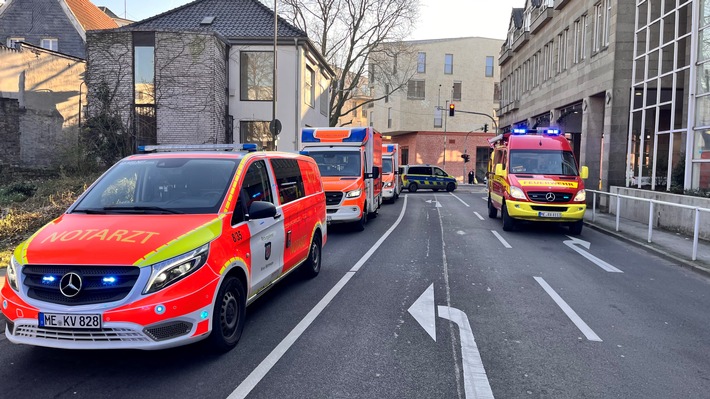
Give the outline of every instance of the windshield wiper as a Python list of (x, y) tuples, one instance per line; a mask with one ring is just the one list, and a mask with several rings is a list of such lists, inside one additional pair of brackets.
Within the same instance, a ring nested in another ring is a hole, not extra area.
[(99, 208), (87, 208), (85, 209), (75, 209), (71, 212), (73, 213), (77, 213), (94, 214), (106, 214), (106, 210)]
[(173, 209), (165, 208), (154, 206), (111, 206), (102, 208), (103, 211), (120, 211), (141, 213), (152, 212), (166, 213), (175, 214), (182, 214), (183, 212)]

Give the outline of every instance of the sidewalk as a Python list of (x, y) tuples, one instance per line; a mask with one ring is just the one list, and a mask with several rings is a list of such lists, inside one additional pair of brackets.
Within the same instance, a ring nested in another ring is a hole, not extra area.
[(652, 242), (648, 243), (648, 224), (641, 223), (622, 218), (620, 220), (618, 233), (616, 229), (616, 215), (598, 212), (593, 217), (592, 212), (589, 208), (585, 214), (585, 224), (590, 227), (652, 251), (658, 255), (684, 266), (710, 276), (710, 242), (702, 240), (698, 241), (697, 258), (694, 262), (692, 258), (693, 246), (693, 237), (654, 228), (652, 234)]

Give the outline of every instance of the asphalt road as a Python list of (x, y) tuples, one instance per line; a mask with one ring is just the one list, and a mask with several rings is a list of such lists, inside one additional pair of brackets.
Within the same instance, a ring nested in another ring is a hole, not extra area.
[[(202, 398), (226, 398), (248, 393), (248, 398), (473, 398), (472, 392), (502, 398), (706, 398), (710, 389), (709, 279), (591, 229), (585, 229), (575, 242), (562, 227), (523, 226), (516, 232), (503, 232), (501, 219), (488, 219), (482, 188), (473, 187), (450, 193), (420, 191), (394, 204), (386, 204), (362, 234), (340, 226), (330, 228), (320, 276), (311, 280), (293, 274), (250, 307), (243, 336), (236, 349), (222, 356), (209, 355), (200, 344), (158, 352), (124, 351), (70, 351), (18, 346), (0, 338), (0, 397), (107, 398), (141, 397)], [(456, 323), (448, 320), (455, 314), (463, 315)], [(419, 310), (424, 326), (412, 315)], [(467, 320), (471, 331), (459, 329)]]

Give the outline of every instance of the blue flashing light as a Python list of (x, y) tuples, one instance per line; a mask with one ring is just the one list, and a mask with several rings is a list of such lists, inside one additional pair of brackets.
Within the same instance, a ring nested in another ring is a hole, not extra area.
[(387, 145), (387, 152), (394, 152), (395, 148), (395, 146), (393, 145)]
[(316, 129), (312, 128), (305, 128), (303, 129), (302, 130), (302, 134), (301, 141), (304, 143), (309, 143), (320, 142), (320, 140), (316, 138), (314, 134)]
[(518, 135), (522, 134), (526, 134), (527, 133), (527, 129), (520, 128), (516, 128), (514, 129), (513, 130), (513, 134)]
[(111, 285), (116, 283), (117, 282), (117, 278), (113, 276), (103, 277), (102, 281), (104, 285)]
[(202, 311), (200, 315), (200, 318), (204, 320), (205, 318), (206, 320), (209, 314), (207, 311)]
[(559, 133), (561, 133), (559, 129), (546, 129), (544, 133), (551, 136), (556, 136), (561, 134)]
[(50, 284), (56, 281), (56, 277), (51, 275), (45, 275), (47, 276), (43, 276), (42, 281), (43, 284)]
[(155, 307), (155, 313), (161, 315), (166, 312), (165, 311), (166, 309), (164, 305), (160, 304)]
[(308, 151), (299, 151), (300, 156), (301, 155), (308, 156), (310, 155), (310, 152)]
[(145, 146), (138, 146), (137, 148), (138, 152), (145, 152)]
[(241, 149), (244, 151), (250, 152), (254, 152), (257, 151), (257, 145), (253, 143), (245, 143), (241, 145)]

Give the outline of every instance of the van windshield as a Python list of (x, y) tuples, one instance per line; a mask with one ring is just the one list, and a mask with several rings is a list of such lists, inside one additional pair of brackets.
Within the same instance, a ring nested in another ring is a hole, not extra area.
[(393, 173), (393, 163), (391, 158), (383, 158), (382, 161), (382, 173), (385, 174), (389, 174)]
[(102, 213), (177, 214), (206, 214), (218, 212), (231, 182), (239, 160), (233, 159), (157, 158), (153, 159), (138, 159), (122, 161), (112, 168), (94, 185), (70, 212), (76, 213)]
[(537, 174), (554, 175), (577, 176), (578, 173), (574, 156), (570, 151), (552, 151), (530, 150), (510, 150), (510, 173), (519, 174)]
[(362, 170), (359, 151), (325, 151), (321, 152), (309, 151), (307, 154), (315, 160), (319, 168), (321, 176), (361, 176)]

